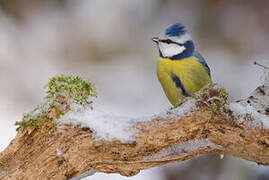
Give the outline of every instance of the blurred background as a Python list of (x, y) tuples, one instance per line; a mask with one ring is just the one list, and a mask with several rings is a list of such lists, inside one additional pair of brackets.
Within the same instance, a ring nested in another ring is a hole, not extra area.
[[(268, 49), (269, 43), (269, 0), (254, 1), (250, 0), (203, 0), (199, 1), (191, 0), (117, 0), (112, 1), (94, 0), (0, 0), (0, 124), (0, 150), (2, 151), (16, 135), (14, 122), (21, 119), (23, 113), (32, 110), (41, 100), (44, 95), (43, 87), (51, 76), (64, 73), (80, 75), (95, 82), (99, 97), (95, 102), (95, 108), (118, 114), (133, 116), (141, 116), (154, 114), (171, 107), (162, 90), (155, 73), (156, 65), (158, 58), (158, 52), (150, 37), (161, 34), (168, 25), (178, 22), (185, 24), (192, 35), (197, 48), (205, 58), (211, 68), (213, 80), (226, 87), (230, 94), (232, 100), (246, 97), (260, 82), (260, 77), (263, 71), (260, 67), (253, 65), (254, 60), (266, 65), (269, 59)], [(227, 156), (222, 160), (216, 155), (208, 155), (189, 161), (145, 170), (135, 177), (127, 178), (117, 175), (108, 175), (99, 173), (85, 179), (94, 180), (100, 179), (109, 180), (123, 179), (144, 180), (150, 179), (161, 180), (264, 180), (269, 179), (269, 170), (264, 167), (242, 160)]]

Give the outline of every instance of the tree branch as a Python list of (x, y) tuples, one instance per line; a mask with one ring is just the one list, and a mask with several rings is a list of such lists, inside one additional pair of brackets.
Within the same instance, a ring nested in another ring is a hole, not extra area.
[[(269, 130), (268, 128), (269, 86), (262, 85), (251, 94), (249, 98), (235, 102), (230, 104), (226, 102), (222, 89), (211, 88), (205, 92), (200, 94), (195, 107), (183, 115), (178, 114), (192, 99), (174, 110), (170, 110), (161, 116), (152, 116), (150, 121), (135, 123), (132, 128), (136, 130), (135, 141), (128, 143), (123, 143), (119, 140), (107, 141), (96, 141), (93, 131), (89, 128), (79, 126), (63, 125), (55, 127), (52, 122), (45, 121), (41, 128), (29, 127), (19, 129), (17, 136), (15, 138), (4, 151), (0, 153), (0, 178), (5, 179), (42, 179), (45, 177), (48, 179), (79, 179), (93, 174), (97, 171), (107, 173), (119, 173), (124, 176), (132, 176), (137, 174), (141, 170), (169, 163), (184, 161), (206, 154), (215, 153), (230, 155), (240, 158), (255, 162), (262, 165), (269, 166)], [(241, 107), (249, 110), (245, 113), (237, 110)], [(49, 112), (51, 116), (55, 116), (53, 110)]]

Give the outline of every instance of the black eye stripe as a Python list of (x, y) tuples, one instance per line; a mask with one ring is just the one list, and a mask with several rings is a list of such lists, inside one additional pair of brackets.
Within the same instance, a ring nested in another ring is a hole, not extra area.
[[(184, 46), (186, 42), (183, 44), (173, 41), (169, 39), (161, 39), (158, 41), (163, 43), (170, 44), (176, 44), (180, 46)], [(187, 42), (188, 42), (188, 41), (187, 40)]]
[(173, 40), (167, 39), (162, 39), (158, 41), (169, 44), (173, 43), (177, 43), (172, 41)]

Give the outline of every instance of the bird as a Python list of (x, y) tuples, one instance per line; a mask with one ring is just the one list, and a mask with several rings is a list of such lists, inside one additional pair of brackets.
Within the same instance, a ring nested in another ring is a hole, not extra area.
[(152, 39), (157, 45), (159, 52), (159, 59), (157, 65), (157, 73), (158, 79), (168, 99), (173, 106), (176, 107), (181, 105), (186, 97), (192, 97), (201, 89), (208, 84), (212, 83), (211, 76), (211, 72), (209, 67), (204, 58), (200, 54), (199, 52), (195, 50), (195, 46), (191, 36), (185, 27), (179, 23), (171, 25), (165, 30), (164, 34), (159, 37), (153, 37)]

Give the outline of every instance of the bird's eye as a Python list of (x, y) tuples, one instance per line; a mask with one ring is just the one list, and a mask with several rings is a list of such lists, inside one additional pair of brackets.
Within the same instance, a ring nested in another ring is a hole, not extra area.
[(164, 39), (162, 40), (159, 41), (161, 42), (169, 44), (174, 42), (173, 41), (169, 39)]

